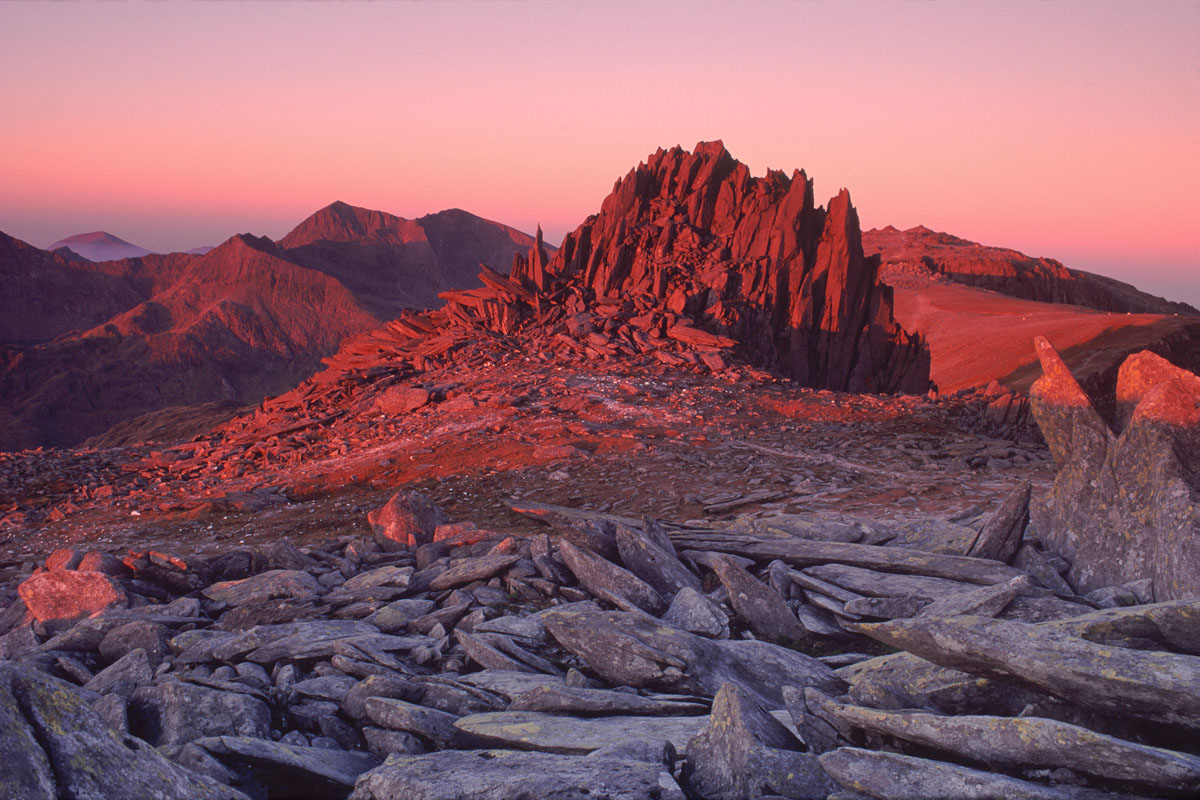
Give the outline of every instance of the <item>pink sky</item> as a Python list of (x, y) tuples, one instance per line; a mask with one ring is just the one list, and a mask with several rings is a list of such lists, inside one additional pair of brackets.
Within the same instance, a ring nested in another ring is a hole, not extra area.
[(615, 180), (658, 147), (718, 138), (753, 170), (804, 168), (815, 181), (819, 203), (848, 186), (866, 227), (918, 224), (1112, 275), (1147, 290), (1200, 303), (1200, 3), (1182, 2), (943, 2), (644, 3), (0, 3), (0, 230), (41, 246), (73, 233), (102, 229), (154, 250), (185, 249), (247, 231), (279, 237), (310, 212), (336, 199), (412, 217), (454, 206), (531, 231), (539, 220), (554, 243), (597, 208)]

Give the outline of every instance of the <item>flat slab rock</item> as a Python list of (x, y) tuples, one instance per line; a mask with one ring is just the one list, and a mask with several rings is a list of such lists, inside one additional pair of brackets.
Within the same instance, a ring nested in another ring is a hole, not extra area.
[[(681, 753), (691, 738), (706, 728), (710, 721), (710, 715), (669, 717), (615, 716), (584, 718), (539, 712), (505, 711), (470, 715), (456, 720), (454, 726), (481, 743), (510, 748), (560, 754), (581, 755), (630, 740), (640, 740), (653, 742), (670, 741)], [(790, 717), (784, 710), (772, 715), (781, 722), (790, 722)]]
[(949, 763), (893, 753), (872, 751), (850, 747), (843, 747), (820, 756), (819, 761), (822, 767), (845, 788), (874, 797), (898, 800), (928, 800), (932, 798), (953, 798), (964, 800), (1086, 800), (1127, 797), (1068, 785), (1053, 786), (1026, 781), (998, 773), (986, 772)]
[(478, 751), (446, 751), (423, 755), (391, 754), (384, 765), (362, 776), (348, 800), (525, 800), (684, 800), (684, 794), (664, 766), (629, 760), (497, 750)]
[(269, 777), (273, 792), (289, 786), (299, 796), (314, 798), (321, 797), (342, 798), (360, 775), (378, 765), (379, 761), (373, 754), (297, 746), (260, 738), (236, 736), (217, 736), (195, 740), (195, 744), (203, 748), (223, 762), (252, 766)]
[(603, 716), (624, 715), (661, 717), (706, 714), (709, 709), (708, 704), (671, 699), (653, 698), (625, 692), (571, 687), (559, 684), (539, 686), (523, 693), (514, 699), (508, 710), (559, 713), (586, 716)]
[(298, 570), (271, 570), (243, 579), (216, 583), (203, 590), (202, 594), (210, 600), (222, 602), (232, 606), (238, 606), (275, 599), (319, 596), (326, 591), (309, 573)]

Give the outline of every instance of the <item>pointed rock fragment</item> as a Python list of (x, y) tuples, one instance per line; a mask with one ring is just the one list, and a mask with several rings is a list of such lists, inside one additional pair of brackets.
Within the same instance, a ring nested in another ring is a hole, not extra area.
[(965, 554), (970, 557), (985, 558), (1010, 563), (1018, 550), (1029, 519), (1029, 505), (1031, 494), (1031, 484), (1025, 482), (1008, 495), (999, 508), (987, 517), (978, 537)]
[(656, 590), (631, 572), (591, 552), (577, 546), (563, 539), (559, 544), (563, 560), (585, 589), (598, 598), (606, 600), (627, 611), (631, 607), (659, 616), (666, 611), (667, 604)]
[(681, 630), (713, 638), (728, 638), (730, 633), (728, 616), (719, 606), (695, 589), (688, 587), (681, 590), (676, 594), (662, 620), (666, 623)]
[(1098, 645), (1043, 626), (968, 616), (857, 624), (855, 630), (945, 667), (989, 677), (1015, 681), (1045, 691), (1071, 702), (1121, 716), (1132, 716), (1200, 732), (1200, 658)]
[(686, 781), (692, 792), (707, 800), (738, 800), (766, 795), (781, 795), (792, 798), (824, 798), (836, 787), (824, 773), (813, 754), (801, 752), (802, 743), (751, 696), (734, 684), (726, 684), (717, 692), (708, 726), (687, 743), (687, 764)]
[[(647, 583), (667, 599), (673, 598), (683, 588), (701, 589), (700, 580), (679, 559), (665, 532), (658, 529), (659, 537), (633, 526), (617, 524), (615, 534), (616, 544), (623, 564), (635, 575)], [(645, 525), (654, 531), (652, 520), (646, 520)]]
[(797, 644), (809, 641), (811, 636), (778, 593), (743, 569), (726, 556), (718, 556), (712, 560), (712, 566), (729, 594), (729, 602), (750, 628), (761, 637), (780, 643)]
[(974, 715), (945, 716), (913, 711), (887, 711), (839, 703), (810, 687), (805, 693), (808, 706), (851, 727), (879, 735), (893, 737), (1002, 769), (1066, 768), (1100, 778), (1141, 785), (1144, 790), (1166, 790), (1183, 793), (1200, 793), (1200, 757), (1118, 739), (1061, 721), (1034, 717), (1006, 718)]

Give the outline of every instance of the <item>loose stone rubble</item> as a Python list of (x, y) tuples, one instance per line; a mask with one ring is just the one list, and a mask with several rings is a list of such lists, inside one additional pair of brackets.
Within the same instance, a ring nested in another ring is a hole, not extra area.
[[(1200, 789), (1200, 599), (1107, 608), (1015, 566), (1028, 492), (1021, 488), (972, 527), (931, 524), (918, 536), (907, 521), (757, 518), (723, 528), (533, 504), (525, 511), (555, 534), (515, 537), (454, 522), (427, 497), (405, 490), (387, 502), (378, 533), (298, 548), (285, 543), (207, 558), (144, 551), (120, 560), (74, 549), (54, 552), (0, 616), (0, 709), (6, 797), (92, 797), (132, 785), (145, 797), (280, 798), (630, 798), (1021, 797), (1054, 798), (1188, 797)], [(77, 575), (104, 576), (113, 590), (75, 604), (42, 602)], [(1013, 563), (965, 555), (983, 540)]]

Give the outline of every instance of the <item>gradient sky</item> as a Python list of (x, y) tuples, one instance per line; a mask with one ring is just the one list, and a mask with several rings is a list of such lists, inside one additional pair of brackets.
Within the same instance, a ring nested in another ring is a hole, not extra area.
[(530, 231), (540, 221), (552, 243), (596, 210), (616, 179), (659, 147), (718, 138), (753, 170), (804, 168), (814, 180), (819, 203), (848, 186), (865, 227), (921, 225), (1111, 275), (1153, 292), (1200, 304), (1200, 10), (1197, 0), (1125, 2), (609, 2), (146, 3), (0, 2), (0, 230), (40, 246), (74, 233), (102, 229), (157, 251), (216, 244), (238, 230), (279, 237), (309, 213), (336, 199), (412, 217), (454, 206)]

